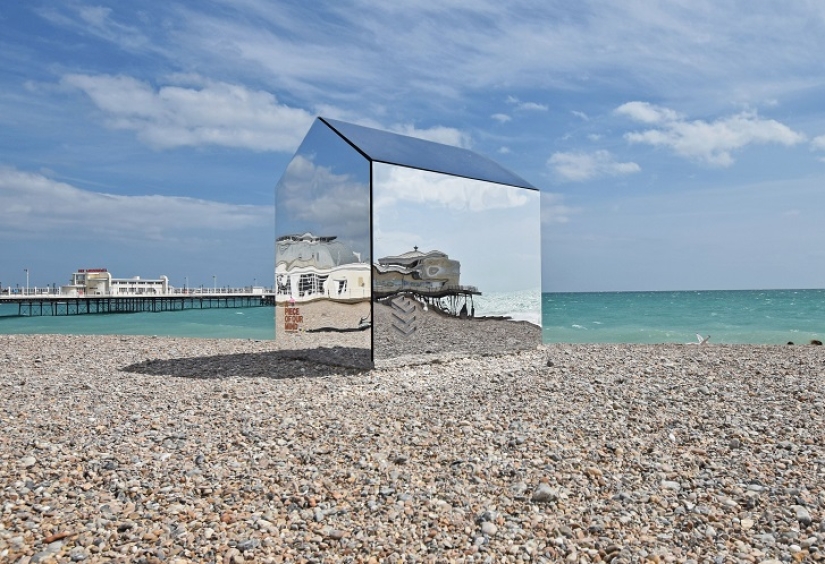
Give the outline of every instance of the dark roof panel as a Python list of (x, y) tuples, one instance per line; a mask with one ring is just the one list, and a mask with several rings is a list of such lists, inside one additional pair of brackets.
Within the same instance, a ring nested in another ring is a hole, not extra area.
[(492, 160), (469, 150), (375, 129), (326, 118), (319, 118), (360, 151), (370, 160), (390, 164), (451, 175), (536, 190), (535, 186), (501, 166)]

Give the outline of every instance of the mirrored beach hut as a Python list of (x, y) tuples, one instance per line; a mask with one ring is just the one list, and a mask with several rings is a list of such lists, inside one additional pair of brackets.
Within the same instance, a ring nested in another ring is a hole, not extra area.
[(435, 356), (484, 354), (531, 348), (540, 343), (540, 193), (534, 186), (491, 160), (468, 150), (325, 118), (317, 118), (276, 186), (275, 316), (276, 338), (281, 348), (303, 352), (322, 360), (372, 366), (399, 360), (406, 362), (428, 361)]

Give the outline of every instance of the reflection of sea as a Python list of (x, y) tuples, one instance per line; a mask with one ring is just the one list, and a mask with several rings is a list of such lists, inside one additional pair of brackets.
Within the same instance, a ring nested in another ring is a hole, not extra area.
[(523, 320), (541, 326), (541, 294), (539, 289), (512, 292), (484, 292), (479, 296), (474, 296), (475, 316), (507, 316), (515, 320)]

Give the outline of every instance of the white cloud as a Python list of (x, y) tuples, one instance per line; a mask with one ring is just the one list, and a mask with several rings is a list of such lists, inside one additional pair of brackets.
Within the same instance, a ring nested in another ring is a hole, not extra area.
[[(825, 135), (821, 135), (814, 138), (811, 142), (811, 149), (814, 150), (825, 151)], [(817, 158), (818, 161), (825, 163), (825, 155)]]
[(38, 8), (34, 10), (43, 18), (55, 24), (70, 28), (84, 35), (91, 35), (113, 43), (126, 51), (155, 51), (159, 49), (138, 27), (115, 21), (112, 9), (99, 6), (57, 5), (46, 8)]
[(83, 21), (95, 27), (102, 27), (107, 24), (111, 12), (111, 8), (86, 6), (79, 9), (79, 15)]
[(526, 102), (519, 105), (518, 108), (519, 110), (536, 111), (541, 111), (545, 112), (549, 109), (547, 105), (530, 102)]
[(158, 240), (178, 237), (185, 233), (240, 230), (272, 223), (273, 209), (267, 206), (234, 205), (186, 197), (115, 195), (84, 190), (39, 174), (21, 171), (15, 168), (0, 167), (0, 233), (17, 236), (27, 234), (42, 237), (49, 236), (64, 239), (87, 239), (89, 235), (116, 240)]
[(507, 103), (513, 105), (516, 110), (523, 111), (539, 111), (544, 112), (548, 111), (548, 106), (546, 105), (533, 102), (524, 102), (513, 96), (508, 96)]
[(220, 82), (210, 82), (199, 88), (173, 85), (163, 86), (156, 90), (148, 84), (127, 76), (69, 74), (62, 79), (63, 84), (82, 90), (107, 117), (107, 123), (111, 128), (135, 131), (141, 141), (157, 150), (185, 146), (214, 145), (250, 149), (257, 151), (294, 151), (311, 124), (314, 117), (304, 110), (282, 105), (271, 93)]
[(492, 118), (502, 124), (507, 122), (511, 120), (511, 116), (501, 113), (496, 113), (491, 116)]
[(416, 204), (427, 204), (459, 210), (480, 211), (524, 206), (530, 200), (524, 195), (525, 190), (516, 188), (504, 189), (501, 185), (475, 180), (390, 165), (374, 165), (375, 185), (381, 187), (380, 191), (376, 191), (374, 203), (375, 208), (389, 207), (400, 201), (410, 202)]
[(629, 102), (617, 108), (616, 112), (641, 122), (660, 127), (643, 131), (626, 133), (624, 138), (633, 143), (643, 143), (655, 146), (668, 147), (681, 156), (718, 166), (730, 166), (733, 162), (732, 151), (754, 144), (778, 143), (787, 146), (795, 145), (805, 140), (805, 136), (794, 131), (780, 122), (761, 118), (753, 111), (746, 111), (711, 122), (699, 120), (689, 121), (675, 111), (642, 102)]
[(397, 125), (391, 128), (394, 132), (409, 136), (443, 144), (464, 148), (470, 148), (472, 145), (472, 140), (469, 135), (457, 129), (443, 126), (437, 126), (426, 129), (419, 129), (412, 125)]
[[(79, 8), (77, 2), (57, 3), (37, 11), (53, 23), (110, 41), (118, 47), (166, 55), (179, 68), (204, 68), (212, 76), (245, 76), (318, 102), (351, 99), (369, 83), (372, 101), (398, 100), (398, 93), (460, 99), (469, 92), (494, 89), (579, 88), (588, 82), (608, 89), (638, 87), (662, 99), (685, 96), (711, 105), (730, 100), (747, 103), (786, 98), (785, 93), (817, 85), (821, 61), (815, 54), (822, 51), (823, 9), (818, 2), (788, 3), (781, 11), (762, 6), (744, 12), (737, 3), (622, 3), (598, 0), (570, 4), (533, 0), (505, 3), (489, 0), (477, 0), (470, 6), (459, 1), (390, 3), (371, 0), (347, 0), (319, 7), (309, 4), (246, 0), (234, 3), (163, 3), (148, 10), (125, 3), (112, 4), (113, 8)], [(135, 31), (129, 24), (139, 19), (144, 25)]]
[(616, 176), (640, 172), (641, 168), (634, 162), (618, 162), (609, 151), (600, 150), (592, 153), (576, 152), (562, 152), (554, 153), (547, 162), (561, 178), (571, 181), (584, 181), (603, 176)]
[(589, 117), (586, 113), (579, 111), (574, 111), (576, 110), (570, 112), (577, 117), (583, 120), (584, 121), (589, 121)]
[(541, 224), (565, 223), (569, 222), (570, 218), (577, 210), (564, 204), (564, 196), (560, 194), (547, 192), (541, 192)]
[(646, 102), (634, 101), (623, 104), (614, 111), (618, 114), (627, 116), (636, 121), (651, 124), (679, 121), (683, 118), (679, 113), (673, 110), (656, 106)]

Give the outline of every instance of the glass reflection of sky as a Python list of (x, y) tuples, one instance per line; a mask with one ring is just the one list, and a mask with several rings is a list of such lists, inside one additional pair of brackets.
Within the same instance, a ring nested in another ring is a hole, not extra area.
[(483, 292), (509, 292), (538, 289), (540, 285), (540, 212), (538, 191), (377, 163), (373, 163), (374, 251), (377, 258), (400, 254), (418, 246), (421, 251), (440, 250), (461, 263), (461, 283), (476, 286)]
[(317, 236), (337, 236), (340, 241), (348, 244), (366, 260), (369, 260), (370, 242), (369, 162), (320, 121), (316, 120), (283, 175), (276, 190), (276, 237), (287, 234), (310, 232)]
[(536, 190), (534, 186), (488, 158), (463, 148), (444, 145), (416, 138), (374, 129), (330, 119), (322, 118), (325, 122), (338, 131), (356, 146), (374, 162), (393, 164), (468, 178)]

